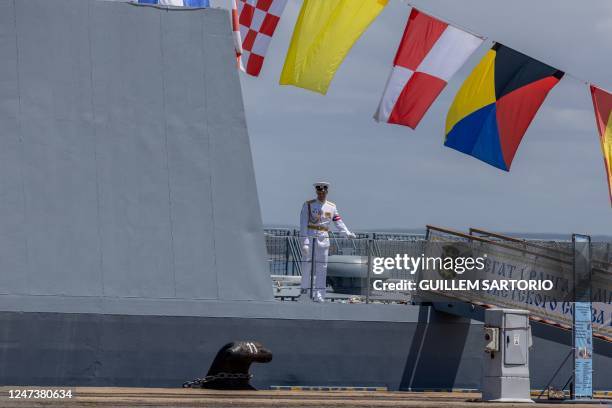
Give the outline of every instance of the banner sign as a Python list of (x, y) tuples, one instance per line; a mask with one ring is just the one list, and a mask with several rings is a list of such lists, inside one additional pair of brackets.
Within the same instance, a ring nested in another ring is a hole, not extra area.
[(591, 306), (590, 302), (575, 302), (574, 344), (575, 350), (574, 356), (575, 398), (592, 398), (592, 354), (593, 348), (592, 341)]
[(573, 327), (574, 363), (574, 395), (576, 399), (586, 398), (591, 399), (593, 395), (592, 388), (592, 353), (593, 349), (592, 338), (591, 282), (591, 247), (590, 237), (581, 235), (573, 235), (574, 251), (574, 271), (575, 307)]

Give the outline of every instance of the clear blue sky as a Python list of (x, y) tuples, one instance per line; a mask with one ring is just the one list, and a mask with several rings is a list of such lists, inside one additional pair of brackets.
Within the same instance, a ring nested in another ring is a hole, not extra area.
[[(484, 45), (450, 83), (417, 130), (375, 123), (372, 119), (387, 78), (410, 8), (400, 0), (390, 0), (386, 9), (359, 40), (337, 73), (327, 97), (297, 88), (279, 86), (278, 81), (301, 1), (290, 0), (273, 41), (261, 77), (254, 79), (241, 74), (245, 105), (264, 224), (296, 225), (302, 203), (313, 196), (311, 182), (325, 179), (332, 183), (330, 199), (336, 202), (348, 226), (354, 230), (397, 228), (421, 228), (427, 223), (462, 229), (475, 226), (499, 231), (612, 234), (612, 217), (600, 147), (587, 85), (567, 77), (553, 90), (528, 131), (516, 155), (511, 172), (506, 173), (443, 146), (445, 116), (457, 89), (491, 44)], [(612, 90), (612, 2), (608, 0), (581, 2), (562, 0), (413, 0), (415, 5), (580, 77)]]

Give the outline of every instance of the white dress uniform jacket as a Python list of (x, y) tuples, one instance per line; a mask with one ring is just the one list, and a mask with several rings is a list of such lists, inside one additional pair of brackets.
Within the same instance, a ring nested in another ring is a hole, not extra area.
[[(315, 199), (305, 202), (301, 210), (300, 223), (300, 238), (302, 242), (302, 280), (301, 282), (302, 292), (310, 295), (314, 301), (324, 302), (325, 295), (328, 253), (330, 244), (328, 231), (333, 223), (338, 230), (347, 236), (352, 235), (342, 220), (334, 203), (329, 201), (321, 202)], [(311, 278), (312, 268), (315, 272), (312, 284), (312, 295), (310, 291), (311, 283)], [(314, 251), (314, 269), (311, 263), (313, 260), (313, 249)]]

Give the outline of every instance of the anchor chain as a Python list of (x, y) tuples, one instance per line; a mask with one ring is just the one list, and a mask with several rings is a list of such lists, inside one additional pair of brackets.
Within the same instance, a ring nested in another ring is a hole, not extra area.
[(213, 375), (208, 375), (203, 378), (197, 378), (191, 381), (186, 381), (188, 382), (183, 383), (182, 388), (189, 388), (200, 387), (204, 384), (215, 380), (222, 379), (243, 379), (250, 380), (253, 376), (252, 374), (236, 373), (228, 373), (223, 372)]

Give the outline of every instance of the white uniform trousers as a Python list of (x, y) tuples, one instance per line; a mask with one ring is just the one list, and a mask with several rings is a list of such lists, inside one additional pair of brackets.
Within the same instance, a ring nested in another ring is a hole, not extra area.
[[(315, 301), (320, 302), (324, 301), (326, 293), (326, 282), (328, 255), (330, 243), (328, 237), (322, 235), (317, 237), (309, 237), (309, 244), (306, 248), (302, 248), (302, 274), (301, 287), (304, 294)], [(312, 280), (312, 292), (310, 291), (311, 287), (311, 273), (314, 269), (314, 277)], [(314, 267), (312, 265), (313, 257), (312, 250), (314, 249)], [(313, 247), (313, 238), (314, 240), (314, 248)]]

